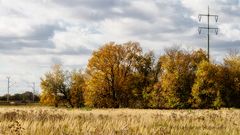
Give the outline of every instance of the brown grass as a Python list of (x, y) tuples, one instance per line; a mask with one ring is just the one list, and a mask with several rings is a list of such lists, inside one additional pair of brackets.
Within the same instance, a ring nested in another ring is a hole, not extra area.
[(73, 135), (84, 134), (89, 135), (94, 134), (101, 135), (140, 134), (144, 135), (155, 134), (186, 134), (190, 135), (209, 134), (223, 135), (227, 134), (240, 135), (240, 110), (234, 109), (208, 110), (152, 110), (130, 109), (95, 109), (91, 110), (77, 109), (59, 109), (48, 107), (0, 107), (0, 134), (19, 135)]

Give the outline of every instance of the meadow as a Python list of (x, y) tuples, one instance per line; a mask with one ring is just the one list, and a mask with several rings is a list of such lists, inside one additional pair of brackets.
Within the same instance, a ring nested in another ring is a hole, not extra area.
[(143, 135), (156, 134), (160, 135), (169, 134), (189, 134), (197, 135), (201, 134), (232, 135), (240, 135), (240, 110), (236, 109), (205, 110), (158, 110), (126, 109), (71, 109), (63, 108), (41, 107), (20, 107), (0, 107), (0, 134), (7, 135), (73, 135), (83, 134), (90, 135), (104, 135), (108, 134), (112, 135), (133, 134)]

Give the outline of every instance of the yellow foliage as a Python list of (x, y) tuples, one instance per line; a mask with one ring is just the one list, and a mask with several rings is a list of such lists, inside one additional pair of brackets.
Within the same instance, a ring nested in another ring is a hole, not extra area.
[(89, 61), (87, 69), (90, 78), (87, 82), (86, 96), (85, 99), (87, 105), (99, 107), (111, 107), (128, 106), (128, 98), (131, 92), (129, 88), (129, 84), (131, 80), (133, 65), (137, 62), (136, 57), (141, 54), (142, 51), (138, 43), (133, 42), (129, 42), (122, 45), (116, 44), (112, 42), (105, 45), (98, 50), (94, 52), (92, 57)]

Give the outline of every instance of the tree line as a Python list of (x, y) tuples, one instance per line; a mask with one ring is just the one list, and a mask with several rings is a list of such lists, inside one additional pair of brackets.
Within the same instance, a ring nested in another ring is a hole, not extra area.
[[(27, 91), (23, 93), (16, 93), (12, 95), (8, 94), (10, 95), (6, 94), (2, 96), (0, 96), (0, 102), (8, 101), (7, 100), (8, 96), (9, 98), (9, 100), (12, 101), (16, 101), (25, 103), (26, 101), (26, 103), (31, 102), (33, 102), (33, 93), (29, 91)], [(34, 102), (39, 102), (40, 98), (38, 95), (34, 94)]]
[(44, 104), (57, 106), (62, 105), (73, 107), (82, 107), (84, 106), (100, 108), (162, 108), (167, 109), (180, 108), (209, 108), (232, 107), (240, 107), (240, 55), (234, 51), (224, 58), (223, 63), (219, 64), (213, 62), (209, 62), (205, 51), (201, 50), (189, 51), (177, 48), (171, 48), (165, 49), (165, 53), (157, 59), (152, 51), (144, 53), (138, 42), (129, 42), (122, 44), (118, 44), (111, 42), (104, 45), (94, 52), (89, 60), (85, 70), (78, 70), (70, 71), (62, 69), (61, 65), (54, 65), (51, 71), (47, 72), (41, 79), (41, 86), (42, 92), (40, 98), (40, 102)]

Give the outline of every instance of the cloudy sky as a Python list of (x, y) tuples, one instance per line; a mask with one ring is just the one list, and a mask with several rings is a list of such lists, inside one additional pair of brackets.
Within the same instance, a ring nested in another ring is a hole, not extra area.
[(30, 82), (37, 82), (37, 90), (40, 91), (39, 85), (40, 77), (55, 63), (62, 64), (66, 69), (80, 68), (84, 68), (93, 50), (95, 50), (105, 43), (112, 41), (119, 43), (123, 43), (129, 41), (138, 41), (145, 50), (152, 50), (157, 54), (163, 53), (164, 48), (176, 45), (186, 49), (194, 49), (201, 48), (206, 49), (206, 32), (202, 31), (202, 35), (198, 35), (198, 31), (197, 27), (204, 25), (205, 18), (202, 23), (198, 23), (198, 14), (207, 12), (208, 4), (210, 7), (211, 13), (219, 15), (219, 22), (215, 23), (213, 17), (211, 26), (218, 26), (220, 29), (219, 36), (212, 34), (211, 55), (212, 59), (221, 62), (223, 57), (226, 55), (228, 49), (240, 49), (240, 5), (237, 0), (0, 0), (0, 95), (5, 94), (7, 86), (7, 76), (11, 76), (11, 82), (16, 84), (11, 87), (11, 93), (20, 92), (31, 89)]

